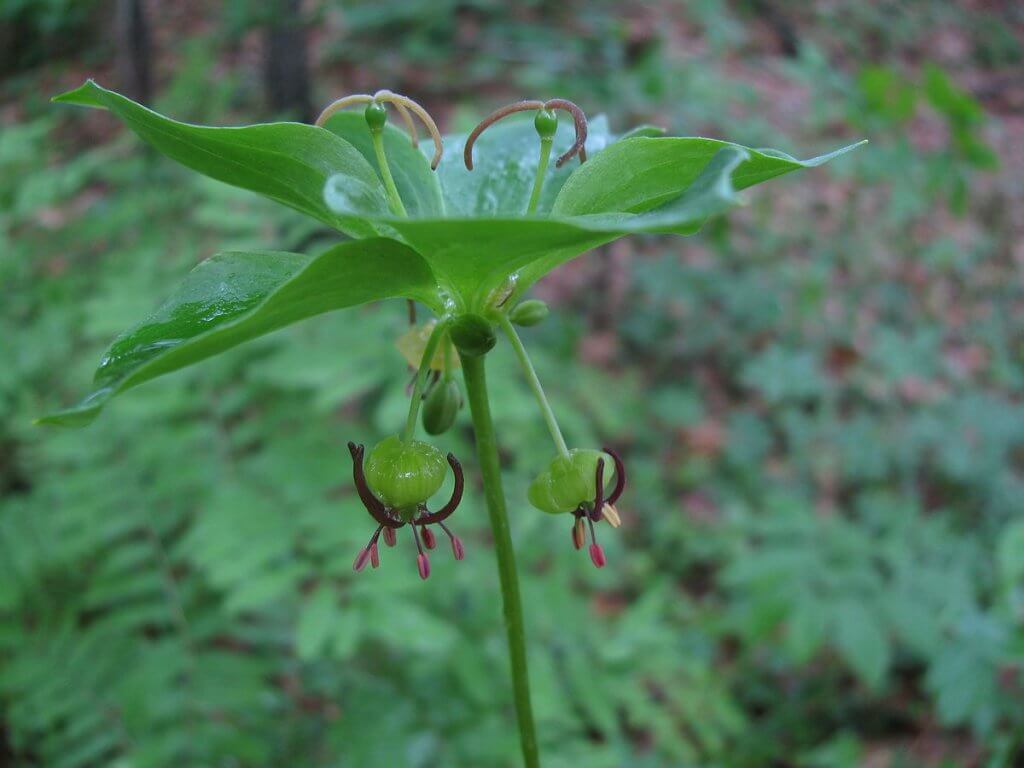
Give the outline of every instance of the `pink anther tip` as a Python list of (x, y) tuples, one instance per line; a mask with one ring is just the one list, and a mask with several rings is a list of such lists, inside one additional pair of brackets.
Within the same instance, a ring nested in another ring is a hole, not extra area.
[(428, 528), (423, 526), (422, 534), (423, 542), (425, 547), (430, 550), (434, 549), (436, 545), (436, 535)]
[(362, 548), (359, 552), (353, 563), (353, 570), (356, 572), (361, 572), (365, 567), (371, 556), (371, 550), (368, 548)]
[(464, 559), (465, 553), (463, 544), (458, 536), (453, 536), (451, 541), (453, 553), (456, 560), (460, 561)]
[(370, 547), (370, 561), (373, 569), (379, 568), (380, 563), (378, 543), (375, 540)]

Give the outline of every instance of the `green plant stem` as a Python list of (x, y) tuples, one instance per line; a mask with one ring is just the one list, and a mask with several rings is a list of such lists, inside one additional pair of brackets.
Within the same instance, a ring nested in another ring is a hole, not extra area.
[(383, 142), (383, 131), (371, 131), (373, 147), (385, 187), (392, 212), (398, 216), (407, 217), (407, 213), (394, 182), (386, 155)]
[(539, 201), (544, 179), (549, 162), (554, 137), (541, 139), (541, 149), (533, 187), (526, 213), (531, 214), (535, 212)]
[(506, 315), (501, 314), (498, 321), (513, 347), (528, 382), (535, 395), (548, 429), (559, 453), (564, 457), (568, 457), (569, 453), (567, 446), (553, 411), (547, 399), (542, 386), (526, 350), (513, 325)]
[(524, 625), (514, 550), (512, 544), (502, 483), (497, 443), (488, 400), (484, 357), (461, 355), (463, 373), (474, 428), (477, 451), (496, 554), (503, 604), (504, 620), (507, 634), (514, 695), (523, 760), (526, 768), (539, 768), (540, 764), (530, 697)]
[(414, 435), (419, 408), (422, 400), (422, 390), (439, 342), (447, 329), (447, 323), (442, 321), (436, 324), (427, 341), (415, 379), (406, 423), (402, 436), (402, 442), (409, 442)]

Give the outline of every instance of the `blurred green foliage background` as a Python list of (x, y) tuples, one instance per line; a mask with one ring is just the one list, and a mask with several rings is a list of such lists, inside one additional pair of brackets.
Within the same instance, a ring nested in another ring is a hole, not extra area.
[[(639, 121), (808, 156), (866, 136), (872, 143), (826, 168), (752, 192), (749, 207), (689, 239), (640, 238), (600, 249), (548, 278), (537, 291), (556, 311), (526, 337), (572, 444), (618, 446), (632, 471), (620, 531), (602, 538), (611, 562), (600, 573), (571, 548), (568, 523), (531, 510), (525, 487), (550, 453), (543, 427), (506, 347), (494, 353), (492, 379), (524, 589), (541, 748), (548, 767), (804, 766), (808, 768), (1024, 765), (1024, 93), (1024, 10), (1014, 2), (724, 0), (617, 2), (461, 0), (312, 0), (301, 5), (309, 40), (310, 104), (319, 106), (344, 93), (390, 87), (420, 99), (452, 131), (513, 98), (567, 96), (622, 131)], [(408, 370), (393, 343), (406, 323), (401, 302), (316, 319), (130, 393), (87, 431), (40, 430), (30, 419), (78, 398), (111, 337), (153, 308), (193, 264), (220, 249), (322, 249), (333, 237), (297, 215), (194, 175), (152, 154), (107, 115), (51, 106), (46, 99), (91, 77), (119, 87), (115, 2), (0, 0), (0, 567), (0, 764), (54, 768), (202, 766), (515, 766), (517, 754), (494, 566), (478, 487), (456, 517), (468, 559), (438, 558), (430, 582), (420, 583), (412, 559), (387, 550), (382, 570), (353, 575), (350, 562), (371, 528), (351, 489), (346, 439), (372, 443), (402, 423)], [(267, 29), (295, 19), (259, 2), (147, 2), (153, 106), (178, 119), (228, 125), (271, 119), (262, 74)], [(473, 464), (467, 419), (439, 442)]]

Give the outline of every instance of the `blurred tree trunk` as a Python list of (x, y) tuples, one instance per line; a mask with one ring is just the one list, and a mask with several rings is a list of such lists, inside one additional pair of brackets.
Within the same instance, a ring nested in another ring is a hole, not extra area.
[(0, 21), (0, 76), (15, 71), (19, 50), (18, 42), (21, 37), (14, 20), (7, 19)]
[(143, 0), (117, 0), (115, 29), (117, 46), (117, 71), (121, 89), (134, 99), (143, 103), (149, 103), (152, 89), (151, 66), (151, 38)]
[(269, 106), (275, 112), (284, 112), (306, 122), (312, 121), (312, 111), (307, 51), (306, 28), (302, 19), (301, 0), (270, 0), (271, 12), (269, 22), (265, 31), (265, 54), (264, 81)]
[(786, 3), (778, 0), (753, 0), (751, 6), (772, 31), (777, 38), (782, 54), (790, 59), (798, 56), (800, 42), (796, 27), (786, 13)]

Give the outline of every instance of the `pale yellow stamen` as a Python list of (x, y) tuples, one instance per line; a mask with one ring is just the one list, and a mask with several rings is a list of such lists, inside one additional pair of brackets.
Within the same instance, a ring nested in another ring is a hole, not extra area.
[(602, 514), (612, 527), (617, 528), (621, 526), (621, 518), (618, 512), (614, 506), (610, 504), (604, 504), (602, 508)]
[(384, 88), (373, 94), (356, 94), (343, 97), (333, 102), (325, 108), (314, 124), (322, 128), (332, 115), (352, 105), (374, 102), (390, 103), (398, 112), (409, 134), (413, 146), (418, 148), (418, 133), (410, 112), (419, 117), (431, 135), (436, 150), (431, 161), (431, 169), (435, 171), (443, 154), (443, 146), (440, 132), (436, 124), (424, 108), (412, 99)]
[(374, 100), (390, 102), (396, 106), (401, 105), (407, 108), (421, 120), (430, 133), (435, 145), (435, 153), (431, 162), (431, 168), (436, 170), (443, 153), (443, 146), (440, 132), (433, 120), (424, 108), (413, 100), (405, 96), (386, 90), (380, 90), (374, 96)]
[(355, 94), (340, 98), (333, 102), (325, 108), (315, 122), (316, 126), (323, 127), (329, 117), (337, 112), (346, 108), (354, 104), (359, 104), (373, 102), (376, 98), (368, 94)]
[(582, 517), (578, 517), (575, 521), (572, 532), (572, 536), (574, 545), (577, 550), (582, 549), (586, 539), (586, 531)]
[(406, 107), (402, 104), (397, 102), (392, 105), (394, 105), (404, 123), (411, 140), (413, 147), (418, 148), (418, 134), (411, 115)]
[(430, 163), (431, 170), (437, 170), (437, 164), (441, 162), (441, 155), (444, 150), (441, 140), (441, 133), (433, 119), (418, 103), (409, 97), (384, 88), (371, 95), (367, 93), (354, 93), (349, 96), (343, 96), (336, 101), (332, 101), (316, 120), (316, 125), (322, 128), (331, 116), (353, 104), (364, 104), (373, 101), (384, 101), (392, 105), (407, 128), (414, 147), (421, 144), (411, 112), (423, 122), (434, 141), (434, 156)]

